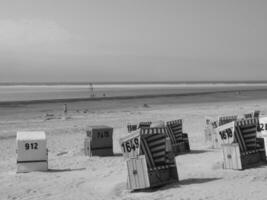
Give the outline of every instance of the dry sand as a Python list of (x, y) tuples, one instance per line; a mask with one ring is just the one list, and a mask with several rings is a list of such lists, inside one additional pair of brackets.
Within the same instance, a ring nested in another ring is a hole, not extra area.
[[(159, 199), (204, 200), (208, 199), (229, 200), (238, 199), (243, 200), (248, 199), (267, 200), (267, 165), (242, 171), (222, 170), (222, 150), (212, 150), (204, 141), (205, 116), (215, 117), (219, 115), (242, 114), (256, 109), (261, 110), (263, 114), (267, 112), (267, 94), (256, 92), (240, 93), (242, 94), (217, 94), (206, 96), (195, 96), (143, 99), (139, 99), (81, 102), (68, 103), (69, 111), (67, 120), (62, 120), (63, 103), (0, 106), (0, 199), (31, 199), (72, 200), (77, 199), (81, 200), (114, 199)], [(114, 153), (120, 153), (118, 141), (120, 137), (127, 134), (126, 125), (129, 122), (164, 120), (171, 120), (180, 118), (184, 119), (184, 129), (189, 135), (192, 153), (176, 157), (180, 182), (144, 192), (131, 192), (126, 189), (126, 178), (127, 174), (125, 162), (120, 155), (112, 157), (85, 157), (83, 151), (83, 144), (86, 126), (103, 124), (114, 127)], [(49, 172), (35, 172), (23, 174), (16, 174), (15, 134), (19, 130), (45, 130), (48, 136), (49, 160)], [(143, 104), (150, 105), (144, 108)]]

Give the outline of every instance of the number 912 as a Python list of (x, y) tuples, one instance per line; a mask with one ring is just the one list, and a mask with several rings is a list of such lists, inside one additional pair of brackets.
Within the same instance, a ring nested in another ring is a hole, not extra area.
[(30, 150), (31, 149), (35, 150), (38, 149), (38, 143), (25, 143), (25, 150)]

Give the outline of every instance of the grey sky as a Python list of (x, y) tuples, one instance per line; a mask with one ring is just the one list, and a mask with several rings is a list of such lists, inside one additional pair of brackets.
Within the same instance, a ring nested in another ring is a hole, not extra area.
[(194, 0), (172, 0), (120, 0), (93, 1), (71, 0), (48, 0), (44, 1), (32, 0), (0, 1), (0, 81), (140, 81), (158, 81), (223, 80), (267, 80), (267, 29), (266, 25), (267, 13), (267, 1), (263, 0)]

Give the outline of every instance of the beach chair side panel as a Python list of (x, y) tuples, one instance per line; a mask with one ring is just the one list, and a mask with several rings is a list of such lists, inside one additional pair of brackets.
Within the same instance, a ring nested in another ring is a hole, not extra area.
[(148, 175), (148, 170), (145, 157), (144, 155), (142, 156), (137, 157), (139, 158), (132, 158), (127, 160), (128, 179), (128, 186), (130, 190), (134, 190), (148, 188), (150, 187), (150, 184)]

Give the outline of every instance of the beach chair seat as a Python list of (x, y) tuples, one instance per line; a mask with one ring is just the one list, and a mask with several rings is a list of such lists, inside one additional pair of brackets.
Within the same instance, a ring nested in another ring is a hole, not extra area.
[(180, 119), (178, 120), (169, 121), (165, 124), (167, 124), (167, 132), (168, 136), (171, 140), (173, 150), (175, 154), (176, 155), (190, 151), (190, 148), (188, 135), (187, 133), (183, 133), (183, 121)]
[(249, 119), (244, 119), (228, 123), (218, 128), (218, 131), (221, 137), (223, 143), (222, 146), (224, 161), (224, 169), (245, 169), (258, 164), (262, 163), (266, 163), (265, 147), (263, 138), (257, 138), (257, 129), (258, 119), (254, 118)]
[[(132, 137), (128, 136), (120, 140), (121, 145), (124, 156), (126, 159), (128, 174), (128, 179), (127, 184), (129, 189), (134, 190), (149, 188), (164, 185), (171, 182), (178, 182), (178, 175), (175, 160), (173, 153), (168, 146), (167, 131), (166, 127), (162, 128), (144, 128), (140, 129), (139, 133), (132, 134)], [(126, 150), (125, 145), (129, 148)], [(131, 153), (132, 150), (136, 153)]]

